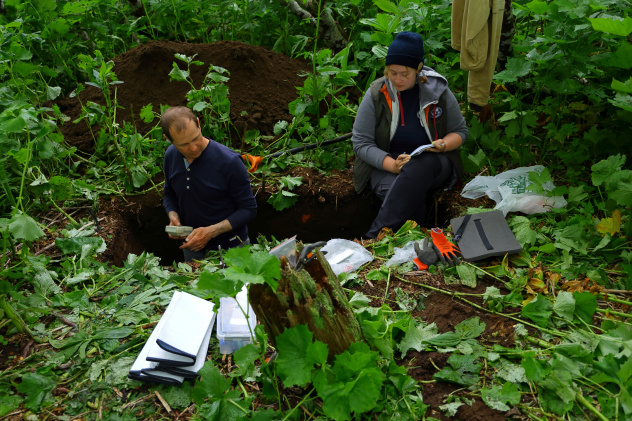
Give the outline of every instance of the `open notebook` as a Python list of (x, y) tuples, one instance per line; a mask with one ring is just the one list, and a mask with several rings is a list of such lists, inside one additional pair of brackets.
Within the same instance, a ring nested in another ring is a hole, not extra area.
[(425, 151), (426, 149), (431, 148), (434, 146), (431, 142), (430, 144), (425, 144), (417, 148), (412, 152), (410, 154), (411, 157), (413, 157), (417, 155), (419, 155)]
[(184, 292), (176, 291), (163, 315), (129, 371), (129, 378), (142, 381), (178, 385), (182, 384), (184, 378), (191, 378), (195, 377), (204, 364), (216, 315), (213, 311), (213, 303)]

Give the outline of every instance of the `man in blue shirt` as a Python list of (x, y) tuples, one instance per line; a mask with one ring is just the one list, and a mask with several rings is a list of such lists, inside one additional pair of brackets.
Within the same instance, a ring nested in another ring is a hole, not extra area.
[(249, 243), (247, 224), (256, 217), (257, 205), (252, 190), (248, 173), (239, 154), (226, 147), (202, 135), (199, 120), (189, 108), (180, 106), (167, 109), (162, 116), (160, 124), (163, 131), (163, 136), (171, 142), (165, 154), (163, 168), (165, 176), (163, 205), (168, 215), (171, 226), (190, 225), (195, 229), (184, 238), (169, 235), (170, 238), (183, 238), (185, 242), (179, 247), (183, 250), (186, 262), (203, 258), (208, 250), (226, 249)]

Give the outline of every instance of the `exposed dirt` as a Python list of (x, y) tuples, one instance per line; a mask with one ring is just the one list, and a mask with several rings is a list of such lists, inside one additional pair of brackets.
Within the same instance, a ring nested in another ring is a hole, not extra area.
[[(454, 326), (467, 319), (477, 317), (486, 325), (485, 330), (478, 340), (485, 345), (492, 346), (496, 344), (508, 347), (514, 346), (514, 330), (508, 320), (476, 309), (456, 297), (426, 289), (421, 284), (447, 291), (482, 294), (488, 286), (494, 286), (502, 290), (504, 286), (489, 279), (482, 279), (475, 288), (458, 285), (446, 285), (441, 278), (425, 272), (411, 272), (403, 276), (406, 282), (392, 277), (388, 284), (384, 281), (351, 286), (351, 288), (373, 298), (371, 305), (376, 307), (386, 303), (394, 310), (398, 310), (396, 289), (400, 289), (412, 299), (422, 302), (424, 309), (412, 311), (413, 316), (429, 324), (435, 323), (440, 333), (454, 331)], [(491, 409), (478, 397), (471, 396), (468, 390), (457, 385), (434, 380), (433, 375), (446, 366), (450, 353), (428, 352), (419, 352), (410, 349), (404, 358), (397, 360), (400, 365), (408, 367), (408, 375), (421, 383), (424, 403), (431, 406), (426, 414), (441, 420), (457, 419), (461, 420), (500, 421), (513, 418), (503, 412)], [(449, 403), (445, 400), (452, 395), (474, 400), (473, 404), (460, 406), (454, 418), (447, 417), (439, 410), (439, 406)], [(363, 272), (378, 268), (383, 262), (373, 262), (363, 269)], [(478, 305), (482, 305), (481, 297), (470, 296), (466, 298)], [(396, 358), (400, 356), (396, 351)]]
[[(196, 86), (200, 86), (210, 64), (227, 69), (230, 73), (231, 120), (238, 132), (236, 138), (245, 130), (258, 129), (263, 135), (271, 135), (274, 124), (280, 120), (289, 121), (288, 104), (297, 97), (296, 86), (302, 86), (301, 72), (310, 68), (304, 63), (264, 49), (239, 42), (224, 41), (211, 44), (190, 44), (158, 40), (138, 47), (114, 59), (114, 70), (123, 84), (118, 87), (117, 101), (123, 108), (116, 112), (120, 125), (124, 121), (133, 122), (140, 133), (148, 133), (155, 125), (142, 123), (138, 115), (142, 107), (151, 102), (157, 112), (160, 105), (186, 105), (185, 95), (190, 86), (182, 82), (168, 82), (175, 52), (203, 61), (205, 66), (193, 66), (191, 75)], [(380, 206), (373, 197), (356, 195), (352, 185), (352, 169), (324, 174), (310, 168), (293, 168), (288, 174), (303, 177), (303, 183), (298, 190), (299, 200), (288, 212), (278, 212), (265, 202), (276, 187), (261, 185), (255, 191), (259, 207), (257, 218), (249, 227), (251, 240), (255, 241), (258, 234), (283, 239), (296, 234), (299, 240), (306, 243), (333, 238), (360, 238), (370, 225)], [(138, 254), (145, 250), (162, 258), (163, 264), (168, 265), (183, 258), (176, 242), (168, 240), (163, 229), (168, 221), (161, 204), (161, 192), (153, 190), (143, 195), (103, 198), (97, 215), (100, 231), (109, 246), (103, 258), (120, 266), (129, 253)], [(389, 297), (395, 299), (394, 290), (398, 287), (416, 297), (424, 299), (425, 309), (413, 313), (428, 323), (436, 323), (441, 332), (451, 330), (457, 323), (478, 315), (487, 327), (481, 340), (510, 347), (513, 340), (513, 329), (507, 323), (477, 310), (452, 297), (437, 293), (431, 293), (411, 284), (395, 280), (389, 284)], [(445, 366), (448, 354), (410, 351), (401, 364), (409, 367), (409, 374), (418, 381), (433, 380), (432, 375)], [(444, 192), (434, 201), (429, 226), (444, 226), (465, 207), (480, 203), (462, 200), (457, 192)], [(453, 385), (440, 382), (423, 384), (424, 402), (431, 405), (428, 415), (442, 420), (447, 419), (438, 409), (450, 393), (466, 394)], [(74, 124), (70, 122), (61, 127), (66, 140), (81, 151), (89, 154), (95, 150), (90, 131), (85, 123)], [(466, 420), (504, 420), (504, 414), (489, 408), (477, 397), (473, 406), (462, 405), (456, 418)], [(58, 102), (63, 112), (73, 120), (80, 116), (81, 104), (77, 98), (66, 98)], [(384, 283), (372, 285), (368, 284), (355, 288), (370, 296), (383, 297), (387, 287)], [(92, 101), (103, 104), (102, 92), (90, 86), (80, 94), (81, 102)], [(412, 276), (411, 281), (446, 286), (430, 274)], [(23, 351), (25, 344), (13, 344), (5, 350), (15, 355)], [(482, 284), (475, 291), (465, 289), (469, 292), (482, 292), (487, 284)], [(56, 247), (48, 245), (47, 253), (57, 253)], [(54, 222), (58, 216), (52, 211), (47, 217)], [(8, 356), (0, 354), (0, 366)], [(77, 216), (88, 214), (83, 210), (78, 210)], [(39, 249), (43, 252), (47, 244), (39, 244)], [(375, 300), (374, 305), (381, 305), (380, 300)], [(464, 287), (449, 287), (458, 290)]]
[(0, 370), (3, 371), (7, 368), (16, 365), (27, 356), (33, 348), (33, 343), (27, 335), (23, 334), (15, 334), (17, 335), (12, 335), (5, 339), (7, 343), (0, 346)]
[[(222, 41), (210, 44), (195, 44), (166, 41), (151, 41), (114, 58), (114, 71), (122, 84), (116, 86), (118, 108), (116, 112), (117, 123), (132, 122), (139, 133), (145, 134), (152, 130), (156, 122), (144, 123), (139, 116), (142, 107), (152, 103), (154, 112), (159, 112), (161, 105), (187, 105), (186, 94), (191, 88), (187, 82), (171, 81), (169, 75), (175, 61), (181, 70), (186, 70), (186, 64), (175, 58), (174, 54), (181, 54), (204, 63), (204, 65), (191, 65), (190, 75), (196, 90), (201, 87), (211, 64), (230, 71), (228, 84), (231, 107), (230, 118), (237, 131), (231, 135), (237, 148), (244, 130), (258, 129), (262, 135), (273, 135), (273, 125), (280, 120), (291, 121), (287, 105), (297, 98), (296, 87), (303, 86), (303, 78), (299, 75), (311, 68), (308, 64), (262, 48), (235, 41)], [(77, 124), (71, 123), (81, 115), (81, 106), (89, 101), (105, 104), (102, 92), (97, 87), (89, 86), (78, 97), (66, 98), (57, 102), (62, 112), (71, 117), (71, 121), (60, 127), (66, 140), (81, 151), (91, 153), (94, 149), (94, 142), (90, 131), (84, 120)]]

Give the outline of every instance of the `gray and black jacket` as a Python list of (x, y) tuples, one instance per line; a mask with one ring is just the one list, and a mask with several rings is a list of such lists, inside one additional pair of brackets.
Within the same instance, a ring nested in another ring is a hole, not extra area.
[[(359, 107), (352, 131), (352, 140), (354, 152), (356, 157), (353, 177), (355, 190), (361, 194), (366, 187), (373, 168), (382, 169), (382, 163), (388, 152), (390, 143), (399, 124), (399, 102), (391, 98), (397, 98), (396, 91), (388, 79), (382, 77), (371, 83)], [(458, 133), (464, 141), (468, 135), (468, 130), (456, 98), (450, 90), (446, 78), (425, 65), (421, 72), (428, 78), (426, 83), (419, 83), (420, 99), (420, 121), (431, 141), (442, 138), (449, 133)], [(463, 179), (463, 168), (459, 148), (445, 153), (452, 163), (455, 174), (452, 184)]]

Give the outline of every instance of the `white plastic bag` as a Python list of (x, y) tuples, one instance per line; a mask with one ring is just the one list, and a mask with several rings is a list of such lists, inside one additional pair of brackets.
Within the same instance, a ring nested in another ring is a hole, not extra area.
[(344, 272), (351, 272), (357, 270), (363, 265), (373, 260), (372, 254), (359, 244), (349, 240), (341, 239), (331, 239), (321, 248), (321, 252), (326, 252), (325, 257), (336, 276)]
[(401, 248), (397, 246), (393, 251), (393, 256), (384, 264), (388, 267), (399, 265), (413, 260), (417, 257), (416, 253), (414, 249), (414, 243), (418, 241), (410, 241)]
[[(506, 171), (495, 176), (477, 176), (464, 187), (461, 195), (466, 198), (475, 199), (487, 195), (497, 203), (494, 209), (501, 210), (505, 216), (510, 212), (521, 212), (528, 214), (547, 212), (551, 209), (564, 207), (567, 203), (563, 196), (548, 197), (525, 189), (531, 184), (529, 180), (529, 172), (535, 171), (539, 174), (544, 170), (544, 166), (538, 165), (529, 167), (522, 167)], [(543, 183), (544, 190), (552, 191), (556, 186), (551, 182)]]

